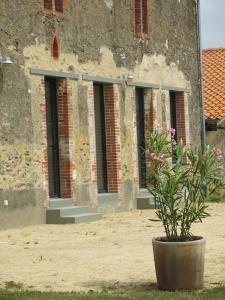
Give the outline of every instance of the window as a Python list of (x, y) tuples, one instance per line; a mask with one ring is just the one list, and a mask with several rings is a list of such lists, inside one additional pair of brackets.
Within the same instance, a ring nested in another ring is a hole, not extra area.
[(46, 9), (50, 9), (51, 11), (52, 7), (52, 0), (44, 0), (44, 8)]
[(57, 59), (58, 57), (59, 59), (59, 49), (58, 42), (56, 37), (54, 37), (52, 47), (52, 54), (53, 58)]
[(43, 0), (43, 7), (47, 15), (57, 14), (55, 15), (62, 17), (63, 12), (64, 13), (67, 1), (65, 0)]
[[(170, 92), (170, 127), (174, 129), (175, 129), (175, 135), (173, 137), (176, 142), (177, 142), (177, 116), (176, 99), (176, 93), (174, 92)], [(176, 163), (176, 154), (174, 150), (172, 152), (172, 162), (175, 163)]]
[(188, 144), (189, 138), (188, 139), (189, 129), (188, 131), (189, 126), (188, 109), (188, 105), (187, 98), (184, 92), (180, 92), (170, 91), (170, 126), (176, 130), (176, 133), (174, 139), (177, 141), (182, 140), (185, 145)]
[(133, 19), (134, 26), (134, 30), (135, 36), (141, 36), (142, 34), (147, 35), (148, 35), (150, 31), (149, 16), (149, 9), (148, 0), (134, 0), (133, 6), (134, 14), (134, 21)]
[(55, 0), (55, 11), (59, 12), (63, 12), (63, 0)]
[(171, 128), (174, 128), (176, 131), (175, 130), (175, 134), (174, 138), (176, 142), (177, 141), (177, 120), (176, 113), (177, 115), (176, 100), (176, 93), (174, 92), (170, 92), (170, 121), (171, 119), (170, 124)]

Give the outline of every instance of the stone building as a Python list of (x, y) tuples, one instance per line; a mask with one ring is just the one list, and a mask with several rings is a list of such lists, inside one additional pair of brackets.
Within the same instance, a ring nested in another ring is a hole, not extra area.
[(12, 0), (1, 0), (0, 5), (0, 30), (1, 54), (12, 58), (13, 64), (9, 66), (2, 64), (0, 70), (0, 216), (1, 228), (45, 222), (45, 209), (54, 202), (53, 207), (67, 204), (65, 199), (71, 199), (75, 206), (88, 206), (92, 211), (107, 212), (136, 208), (136, 198), (144, 184), (146, 170), (144, 153), (145, 141), (155, 123), (176, 128), (178, 138), (182, 138), (185, 143), (200, 144), (200, 114), (201, 108), (199, 95), (197, 1), (193, 0)]

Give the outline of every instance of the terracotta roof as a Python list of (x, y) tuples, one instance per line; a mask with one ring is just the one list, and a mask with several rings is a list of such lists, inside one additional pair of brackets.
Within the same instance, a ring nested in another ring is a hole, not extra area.
[(225, 116), (225, 48), (216, 48), (214, 49), (209, 49), (203, 50), (203, 56), (202, 54), (203, 64), (204, 88), (205, 113), (205, 117), (208, 119), (220, 119)]

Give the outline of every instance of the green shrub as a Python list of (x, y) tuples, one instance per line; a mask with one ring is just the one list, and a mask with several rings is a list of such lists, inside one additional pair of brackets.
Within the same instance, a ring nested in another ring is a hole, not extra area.
[(162, 221), (168, 241), (185, 241), (192, 240), (191, 227), (194, 222), (200, 222), (210, 214), (207, 211), (207, 201), (212, 199), (224, 189), (224, 181), (218, 174), (220, 166), (220, 162), (223, 158), (220, 149), (208, 147), (201, 147), (197, 148), (187, 147), (181, 141), (177, 143), (174, 139), (175, 131), (174, 129), (165, 130), (158, 128), (151, 134), (146, 154), (148, 163), (147, 186), (150, 191), (154, 196), (157, 209), (156, 214), (161, 222)]

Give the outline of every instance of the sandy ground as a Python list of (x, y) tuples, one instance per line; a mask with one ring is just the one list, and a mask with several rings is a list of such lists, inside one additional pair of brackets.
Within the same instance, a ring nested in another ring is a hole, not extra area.
[[(52, 290), (57, 291), (75, 291), (97, 289), (104, 287), (122, 287), (129, 288), (149, 285), (155, 283), (155, 277), (153, 257), (151, 242), (152, 237), (162, 235), (163, 231), (159, 223), (154, 223), (148, 220), (154, 217), (154, 210), (134, 211), (110, 215), (106, 215), (103, 220), (94, 223), (73, 225), (49, 225), (33, 226), (17, 229), (0, 231), (0, 287), (5, 287), (6, 282), (12, 281), (23, 284), (24, 288), (46, 291)], [(211, 217), (205, 220), (203, 224), (194, 224), (193, 233), (205, 236), (207, 240), (205, 278), (206, 286), (225, 283), (225, 203), (223, 204), (214, 204), (210, 206)]]

